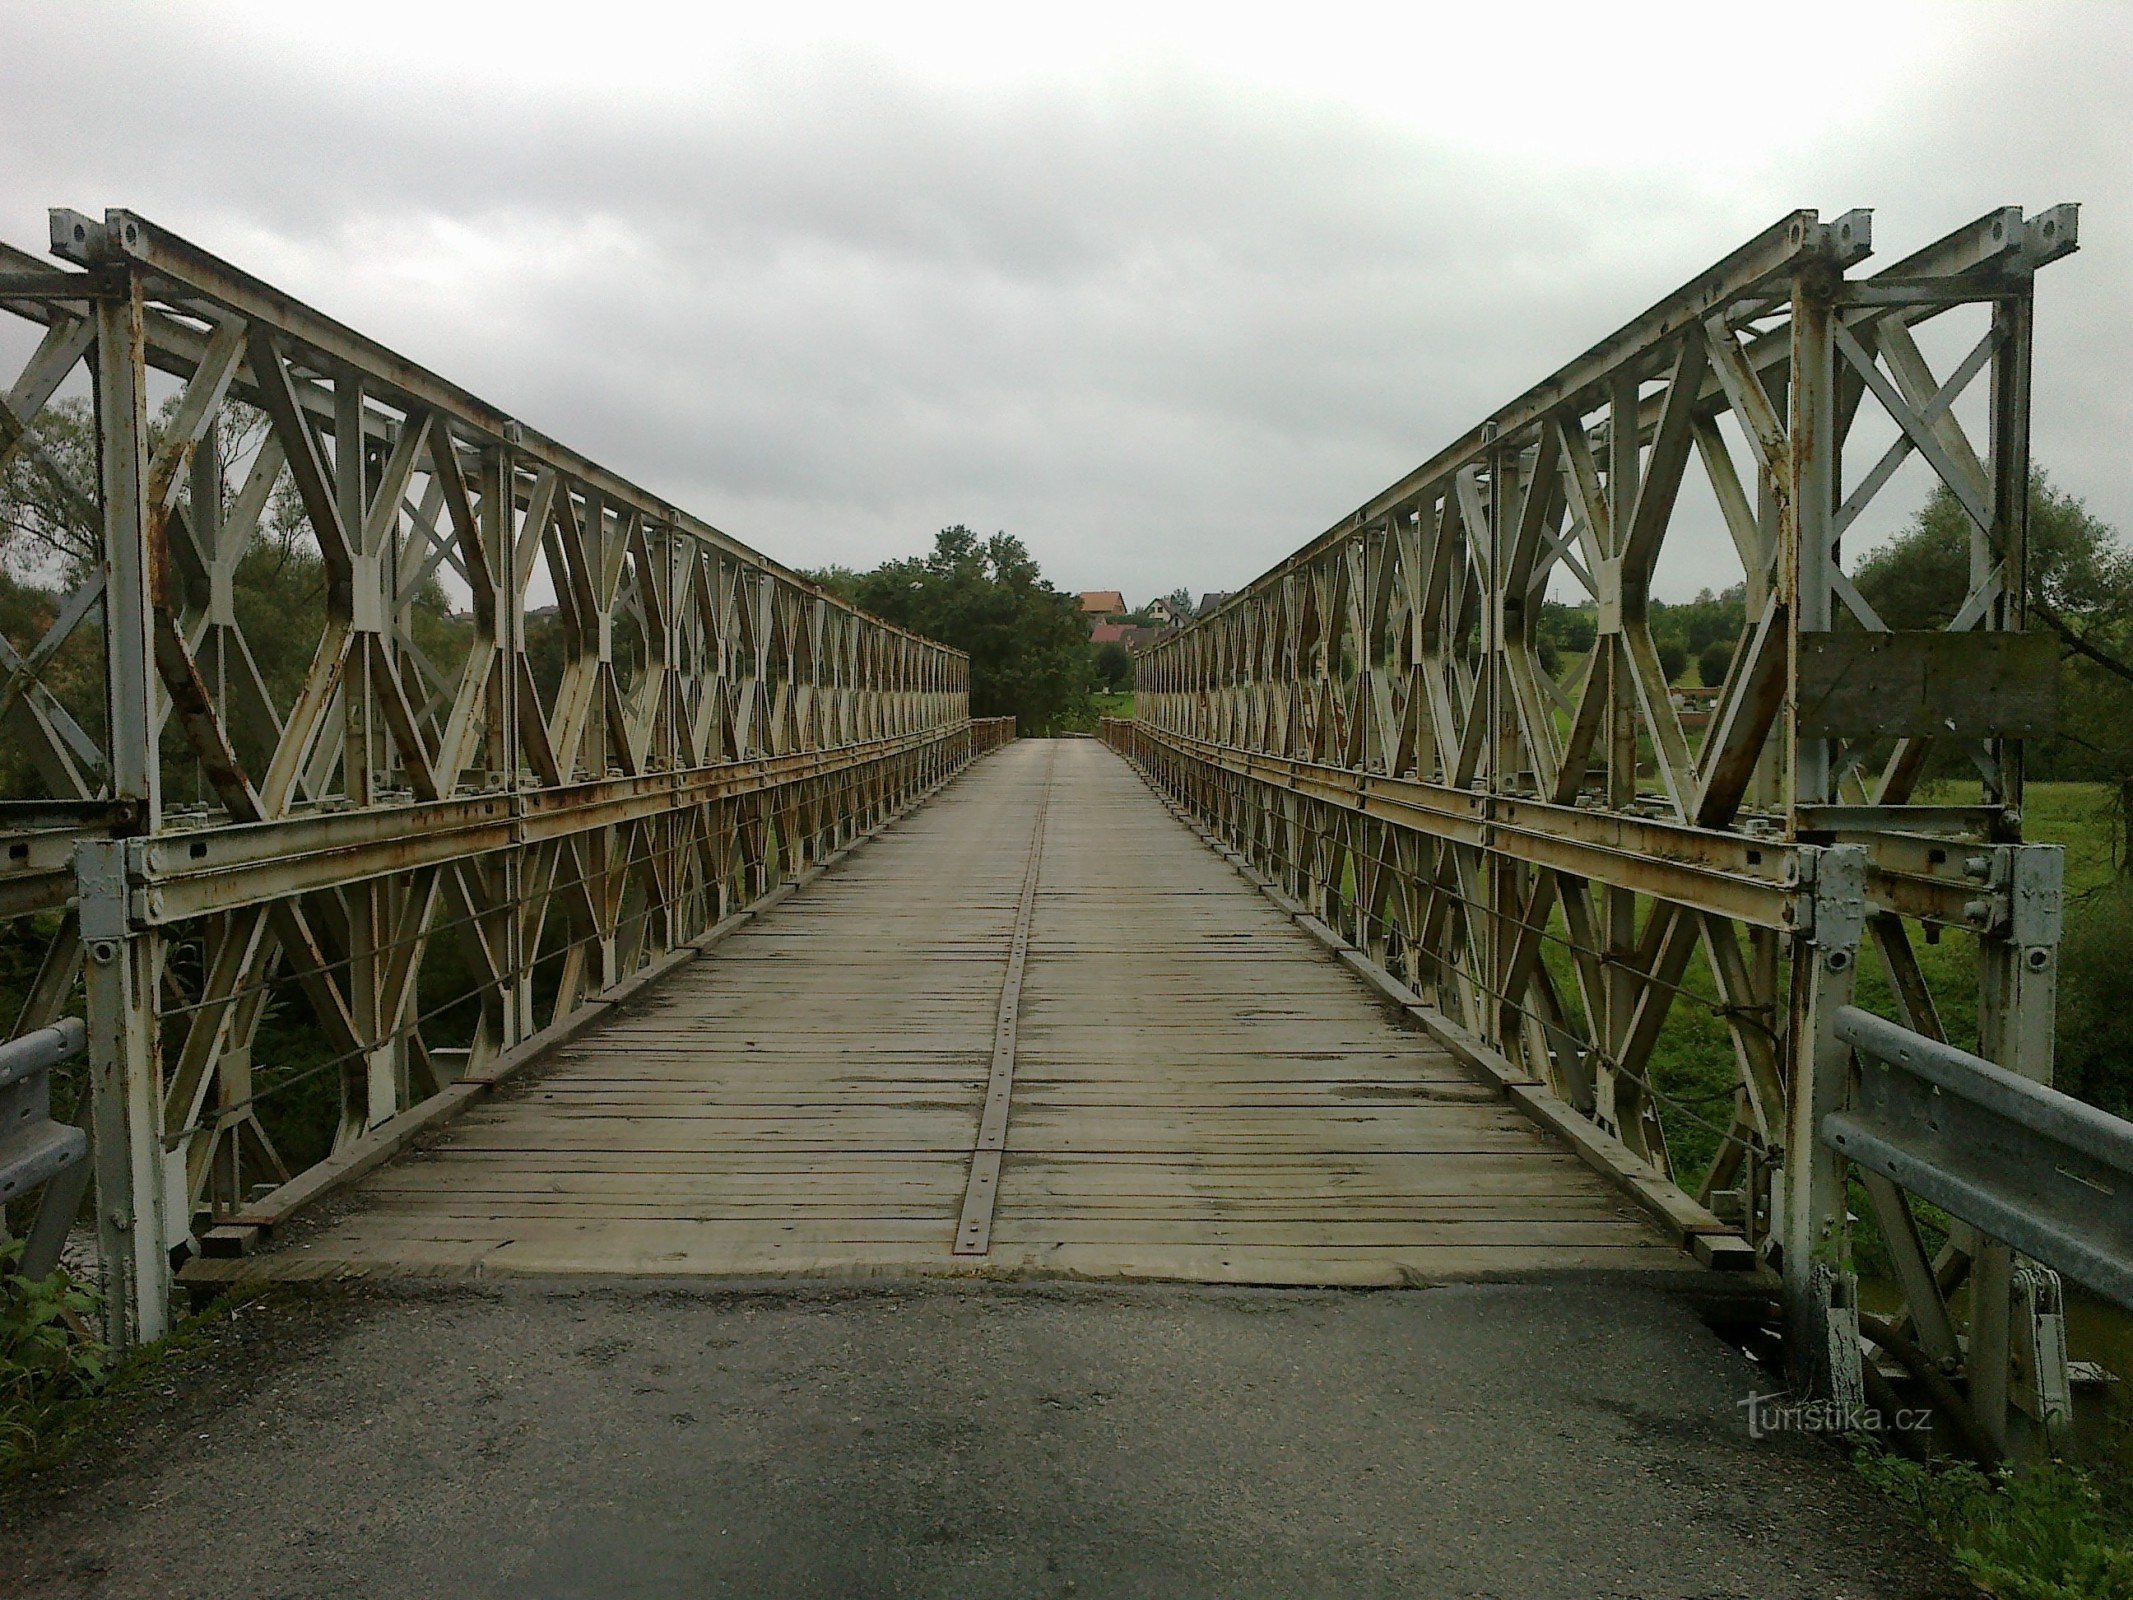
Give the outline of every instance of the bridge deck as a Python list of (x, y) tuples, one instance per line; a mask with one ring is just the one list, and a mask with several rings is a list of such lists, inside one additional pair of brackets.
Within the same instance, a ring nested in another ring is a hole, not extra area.
[[(532, 1083), (471, 1110), (430, 1147), (371, 1176), (345, 1214), (245, 1264), (246, 1276), (357, 1270), (701, 1274), (1033, 1272), (1271, 1283), (1368, 1284), (1561, 1268), (1676, 1268), (1686, 1263), (1624, 1199), (1428, 1041), (1398, 1026), (1351, 976), (1171, 818), (1123, 762), (1093, 741), (1027, 742), (995, 754), (803, 893), (562, 1050)], [(952, 1254), (972, 1173), (1017, 917), (1034, 846), (1037, 870), (1013, 1048), (1012, 1090), (989, 1248), (985, 1255)]]

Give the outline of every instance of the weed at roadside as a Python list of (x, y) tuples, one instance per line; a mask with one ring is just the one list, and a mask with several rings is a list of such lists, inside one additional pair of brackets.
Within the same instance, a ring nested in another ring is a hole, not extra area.
[(1973, 1579), (2004, 1600), (2133, 1600), (2133, 1528), (2092, 1476), (2080, 1467), (2054, 1462), (2020, 1473), (2005, 1469), (1989, 1474), (1965, 1463), (1923, 1464), (1872, 1450), (1860, 1452), (1855, 1464), (1868, 1481), (1913, 1513)]
[(28, 1279), (11, 1270), (23, 1251), (19, 1241), (0, 1248), (0, 1473), (34, 1465), (44, 1459), (74, 1406), (101, 1390), (109, 1376), (108, 1352), (92, 1332), (101, 1309), (96, 1294), (72, 1282), (62, 1268), (41, 1279)]

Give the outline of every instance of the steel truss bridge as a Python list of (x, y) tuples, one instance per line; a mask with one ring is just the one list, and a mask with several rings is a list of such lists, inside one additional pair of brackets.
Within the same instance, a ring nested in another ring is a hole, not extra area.
[[(1089, 745), (995, 758), (952, 790), (956, 821), (926, 834), (912, 810), (1013, 731), (969, 716), (965, 658), (875, 619), (430, 372), (130, 212), (52, 214), (53, 263), (0, 251), (0, 301), (36, 335), (0, 413), (0, 459), (32, 474), (85, 539), (37, 639), (0, 645), (0, 706), (32, 792), (8, 801), (0, 909), (42, 954), (13, 1031), (26, 1038), (84, 1007), (97, 1226), (114, 1340), (160, 1335), (179, 1263), (193, 1282), (265, 1272), (298, 1209), (443, 1128), (437, 1192), (534, 1144), (552, 1153), (539, 1190), (629, 1188), (632, 1163), (693, 1181), (728, 1160), (736, 1204), (809, 1204), (826, 1171), (920, 1196), (856, 1242), (823, 1232), (809, 1260), (954, 1270), (991, 1251), (1080, 1271), (1366, 1282), (1408, 1243), (1448, 1273), (1616, 1247), (1766, 1282), (1798, 1374), (1842, 1399), (1914, 1379), (1993, 1450), (2056, 1423), (2067, 1401), (2058, 1270), (2133, 1297), (2127, 1129), (2049, 1090), (2061, 853), (2023, 840), (2023, 739), (2050, 730), (2054, 649), (2025, 626), (2033, 274), (2076, 247), (2076, 210), (1999, 210), (1874, 273), (1867, 213), (1788, 215), (1139, 659), (1136, 715), (1102, 737), (1230, 865), (1228, 925), (1152, 921), (1129, 966), (1073, 969), (1075, 897), (1210, 894), (1209, 856)], [(1970, 523), (1968, 599), (1937, 630), (1889, 628), (1846, 573), (1846, 533), (1914, 460)], [(1709, 714), (1685, 715), (1653, 642), (1650, 600), (1702, 532), (1730, 539), (1747, 619)], [(300, 675), (261, 658), (244, 578), (269, 549), (317, 571)], [(504, 1260), (480, 1228), (362, 1227), (346, 1259)], [(792, 1084), (774, 1116), (701, 1065), (790, 1028)], [(1976, 1035), (1953, 1039), (1916, 949), (1945, 935), (1975, 953)], [(1300, 925), (1427, 1036), (1352, 1019), (1293, 943)], [(773, 936), (765, 911), (897, 818), (909, 818), (836, 877), (849, 908)], [(1669, 1041), (1700, 1025), (1721, 1041), (1731, 1077), (1690, 1096), (1657, 1069)], [(1850, 1258), (1857, 1209), (1889, 1250), (1902, 1304), (1863, 1313)], [(1169, 1062), (1066, 1011), (1107, 1005), (1157, 1031), (1182, 1006), (1195, 1038)], [(1223, 941), (1276, 993), (1311, 993), (1315, 1012), (1256, 1011), (1194, 942)], [(1537, 627), (1550, 597), (1588, 605), (1595, 633), (1579, 659), (1545, 660)], [(493, 1091), (535, 1059), (562, 1063), (538, 1128)], [(681, 1144), (607, 1145), (590, 1132), (623, 1117), (695, 1117)], [(902, 1167), (832, 1160), (855, 1098)], [(975, 1064), (943, 1102), (915, 1095), (934, 1049)], [(334, 1131), (302, 1151), (277, 1109), (306, 1095)], [(597, 1266), (609, 1237), (585, 1220), (549, 1265)], [(93, 447), (69, 458), (41, 414), (71, 405)], [(732, 1218), (719, 1247), (705, 1271), (761, 1267)], [(1140, 865), (1123, 871), (1073, 819), (1096, 814)], [(1969, 793), (1924, 783), (1934, 752), (1953, 752)], [(1480, 1158), (1536, 1155), (1532, 1186)], [(1708, 1158), (1681, 1163), (1681, 1127), (1701, 1128)], [(898, 930), (853, 955), (861, 918)]]

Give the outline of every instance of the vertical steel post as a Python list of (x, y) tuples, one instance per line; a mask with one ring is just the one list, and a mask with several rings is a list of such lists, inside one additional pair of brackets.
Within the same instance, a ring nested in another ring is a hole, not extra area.
[[(129, 913), (126, 867), (128, 840), (83, 841), (76, 849), (83, 944), (100, 1251), (105, 1267), (105, 1335), (116, 1348), (158, 1338), (166, 1331), (170, 1288), (166, 1210), (168, 1165), (160, 1137), (162, 1117), (157, 1005), (161, 952), (159, 935), (133, 930)], [(160, 826), (162, 805), (153, 647), (153, 563), (145, 498), (148, 472), (144, 312), (139, 274), (128, 271), (121, 291), (98, 301), (95, 402), (103, 515), (106, 704), (112, 797), (132, 806), (132, 831), (152, 835)]]
[[(1489, 458), (1487, 553), (1488, 582), (1483, 600), (1482, 644), (1486, 694), (1484, 774), (1491, 817), (1518, 777), (1516, 731), (1508, 679), (1507, 632), (1523, 615), (1523, 596), (1513, 598), (1505, 593), (1506, 566), (1516, 529), (1506, 521), (1517, 513), (1520, 448), (1501, 443)], [(1485, 1042), (1514, 1057), (1521, 1055), (1522, 1018), (1517, 998), (1509, 993), (1508, 972), (1526, 874), (1507, 856), (1490, 848), (1480, 878), (1484, 885), (1488, 969), (1484, 976)], [(1525, 487), (1530, 495), (1545, 492), (1537, 481)], [(1485, 425), (1485, 434), (1494, 436), (1494, 423)]]
[[(1605, 667), (1607, 807), (1617, 811), (1630, 809), (1637, 795), (1637, 722), (1635, 690), (1622, 631), (1625, 602), (1623, 550), (1635, 512), (1640, 473), (1638, 377), (1633, 371), (1617, 375), (1611, 387), (1608, 412), (1606, 505), (1609, 525), (1601, 542), (1604, 556), (1598, 575), (1600, 631), (1595, 643), (1595, 668)], [(1607, 965), (1606, 1010), (1596, 1065), (1596, 1116), (1633, 1150), (1640, 1150), (1643, 1119), (1638, 1089), (1615, 1070), (1625, 1051), (1638, 994), (1636, 894), (1630, 887), (1608, 886), (1602, 901)]]
[[(1984, 1057), (2035, 1081), (2050, 1083), (2053, 1066), (2058, 945), (2063, 911), (2063, 849), (2054, 845), (2005, 846), (1995, 853), (1995, 869), (2011, 912), (2006, 927), (1987, 930), (1980, 938), (1979, 1046)], [(2033, 1301), (2017, 1292), (2022, 1268), (2006, 1244), (1981, 1238), (1971, 1266), (1971, 1318), (1968, 1363), (1971, 1406), (1981, 1425), (2003, 1448), (2020, 1454), (2063, 1418), (2064, 1397), (2054, 1376), (2065, 1368), (2063, 1322), (2056, 1319), (2040, 1330)], [(2040, 1335), (2052, 1349), (2039, 1356)]]
[(1820, 1119), (1846, 1102), (1851, 1051), (1836, 1034), (1836, 1013), (1852, 999), (1865, 916), (1865, 850), (1858, 845), (1814, 849), (1802, 858), (1814, 868), (1812, 933), (1795, 941), (1787, 1036), (1788, 1117), (1783, 1155), (1784, 1205), (1779, 1221), (1790, 1359), (1796, 1381), (1816, 1396), (1859, 1403), (1862, 1399), (1855, 1296), (1849, 1258), (1845, 1175), (1842, 1160), (1819, 1137)]
[[(1815, 924), (1810, 938), (1795, 938), (1787, 1036), (1787, 1118), (1780, 1231), (1790, 1362), (1797, 1382), (1814, 1394), (1844, 1404), (1864, 1403), (1843, 1163), (1819, 1138), (1820, 1119), (1843, 1104), (1848, 1094), (1849, 1050), (1834, 1034), (1835, 1011), (1851, 1000), (1864, 921), (1864, 853), (1856, 845), (1813, 851)], [(1801, 634), (1831, 628), (1836, 563), (1834, 523), (1837, 458), (1834, 293), (1842, 277), (1829, 263), (1817, 260), (1796, 271), (1792, 283), (1787, 441), (1779, 508), (1779, 573), (1787, 615), (1787, 682), (1798, 685)], [(1797, 808), (1831, 800), (1830, 741), (1800, 736), (1795, 716), (1785, 715), (1788, 832), (1796, 830)]]
[[(1994, 527), (1983, 531), (1988, 549), (1981, 565), (1997, 560), (2002, 570), (2001, 591), (1989, 614), (1988, 626), (2008, 630), (2025, 629), (2028, 615), (2027, 575), (2030, 459), (2029, 423), (2034, 306), (2030, 274), (2021, 274), (2021, 291), (1995, 302), (1993, 309), (1994, 354), (1992, 360), (1988, 443)], [(2017, 808), (2022, 805), (2024, 752), (2022, 740), (2001, 738), (1992, 741), (1994, 775), (1987, 782), (1985, 800)], [(1973, 589), (1984, 575), (1973, 571)]]
[[(483, 499), (484, 535), (491, 542), (504, 601), (498, 620), (498, 670), (504, 685), (501, 706), (503, 780), (516, 832), (524, 812), (525, 744), (520, 722), (529, 709), (522, 701), (522, 685), (526, 682), (524, 608), (530, 553), (526, 546), (538, 541), (538, 528), (521, 539), (517, 523), (515, 458), (508, 442), (489, 452), (489, 491)], [(527, 875), (526, 847), (515, 839), (498, 866), (505, 958), (502, 1049), (511, 1049), (533, 1033), (532, 952), (527, 948), (528, 916), (524, 900)]]
[[(1797, 688), (1800, 634), (1826, 631), (1832, 626), (1835, 558), (1834, 523), (1837, 458), (1833, 294), (1838, 277), (1826, 263), (1816, 262), (1794, 278), (1785, 510), (1780, 529), (1780, 561), (1789, 598), (1788, 681)], [(1789, 813), (1800, 806), (1831, 801), (1830, 742), (1824, 738), (1800, 738), (1795, 717), (1785, 718), (1792, 779)]]

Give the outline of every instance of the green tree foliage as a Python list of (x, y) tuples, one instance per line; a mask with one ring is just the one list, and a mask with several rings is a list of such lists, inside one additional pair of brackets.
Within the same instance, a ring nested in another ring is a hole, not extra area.
[(918, 633), (965, 651), (970, 658), (972, 716), (1014, 715), (1024, 736), (1049, 734), (1088, 720), (1092, 665), (1085, 625), (1074, 598), (1053, 588), (1019, 539), (1001, 532), (985, 540), (959, 524), (941, 531), (931, 554), (886, 563), (858, 579), (853, 598), (863, 608)]
[[(2133, 551), (2077, 498), (2057, 490), (2040, 470), (2030, 482), (2028, 586), (2032, 624), (2058, 636), (2062, 653), (2060, 734), (2031, 742), (2027, 755), (2031, 777), (2126, 782), (2133, 774)], [(1857, 586), (1890, 628), (1940, 628), (1956, 615), (1969, 593), (1974, 525), (1952, 492), (1938, 485), (1918, 514), (1896, 538), (1859, 564)]]
[(1121, 643), (1113, 641), (1099, 646), (1095, 652), (1094, 670), (1097, 684), (1105, 690), (1119, 692), (1131, 687), (1135, 678), (1131, 652)]
[(1701, 649), (1697, 658), (1698, 678), (1704, 687), (1715, 688), (1722, 686), (1726, 672), (1730, 669), (1733, 651), (1729, 644), (1715, 642)]
[(24, 1248), (19, 1240), (0, 1246), (0, 1471), (35, 1464), (48, 1446), (56, 1424), (71, 1404), (100, 1390), (107, 1376), (107, 1351), (87, 1332), (100, 1310), (93, 1292), (73, 1284), (62, 1270), (32, 1281), (13, 1270)]
[(0, 479), (0, 564), (14, 579), (31, 581), (79, 571), (96, 561), (95, 509), (84, 497), (96, 494), (98, 470), (93, 416), (86, 402), (62, 400), (49, 405), (37, 417), (25, 446), (10, 459)]
[[(1745, 624), (1744, 587), (1737, 585), (1721, 591), (1704, 590), (1688, 602), (1650, 601), (1647, 621), (1669, 682), (1679, 680), (1693, 659), (1700, 663), (1713, 648), (1720, 650), (1720, 674)], [(1536, 624), (1536, 646), (1545, 669), (1560, 676), (1590, 653), (1597, 635), (1597, 612), (1591, 604), (1573, 605), (1551, 600), (1543, 603)]]
[(816, 569), (801, 569), (799, 575), (848, 603), (856, 603), (858, 588), (864, 574), (848, 566), (834, 564)]

